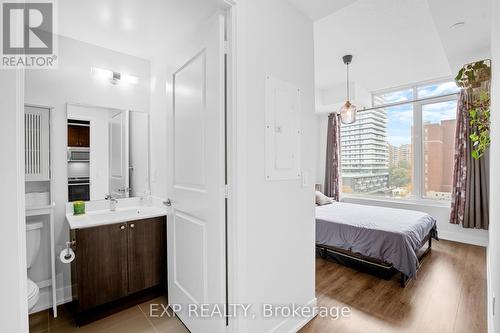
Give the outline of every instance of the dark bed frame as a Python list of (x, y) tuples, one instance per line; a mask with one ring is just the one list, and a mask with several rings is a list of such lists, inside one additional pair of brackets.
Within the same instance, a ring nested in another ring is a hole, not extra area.
[[(393, 265), (375, 258), (364, 256), (358, 253), (357, 253), (332, 246), (316, 244), (317, 252), (319, 255), (325, 259), (331, 259), (343, 265), (389, 280), (396, 273), (400, 273), (400, 287), (405, 288), (410, 279), (408, 276), (403, 273), (396, 270)], [(431, 251), (433, 237), (437, 239), (437, 236), (433, 228), (423, 240), (420, 247), (416, 252), (419, 262)], [(424, 249), (426, 243), (428, 243), (428, 247)]]

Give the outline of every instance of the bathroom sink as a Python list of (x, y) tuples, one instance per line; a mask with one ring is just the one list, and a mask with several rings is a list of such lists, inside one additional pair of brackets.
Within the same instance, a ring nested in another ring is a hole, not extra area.
[(87, 216), (94, 221), (99, 222), (113, 220), (121, 221), (122, 220), (127, 220), (131, 218), (135, 218), (139, 216), (143, 216), (148, 213), (152, 211), (151, 208), (136, 208), (132, 207), (132, 208), (121, 209), (113, 212), (111, 211), (104, 211), (90, 212)]
[(140, 206), (138, 207), (132, 207), (120, 208), (115, 211), (103, 210), (90, 211), (83, 215), (75, 215), (67, 214), (66, 217), (71, 229), (77, 229), (100, 226), (102, 225), (118, 223), (162, 216), (166, 216), (166, 210), (158, 207)]

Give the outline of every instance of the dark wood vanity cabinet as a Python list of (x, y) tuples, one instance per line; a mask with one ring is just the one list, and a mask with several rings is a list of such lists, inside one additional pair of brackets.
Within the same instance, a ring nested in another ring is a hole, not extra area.
[(128, 250), (127, 239), (127, 224), (114, 224), (104, 226), (81, 229), (76, 230), (74, 239), (76, 242), (76, 257), (73, 263), (76, 275), (72, 273), (73, 284), (73, 288), (77, 288), (76, 298), (78, 311), (82, 311), (103, 304), (113, 301), (127, 295), (128, 289), (128, 283), (127, 279), (128, 271), (127, 255)]
[(71, 237), (75, 242), (76, 258), (72, 263), (72, 272), (73, 296), (77, 314), (86, 312), (117, 301), (124, 304), (132, 300), (133, 296), (149, 290), (154, 290), (154, 295), (164, 293), (166, 289), (166, 217), (161, 217), (153, 218), (103, 226), (71, 230)]
[(163, 271), (166, 266), (165, 228), (165, 224), (156, 219), (150, 219), (136, 223), (131, 221), (128, 225), (128, 293), (134, 293), (161, 284), (164, 277)]

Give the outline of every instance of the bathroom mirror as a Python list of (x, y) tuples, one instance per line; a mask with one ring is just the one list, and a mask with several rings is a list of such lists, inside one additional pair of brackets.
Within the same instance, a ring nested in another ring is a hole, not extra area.
[(86, 201), (93, 200), (101, 200), (110, 195), (115, 198), (124, 198), (148, 195), (150, 191), (149, 170), (150, 161), (149, 154), (149, 113), (83, 105), (67, 104), (67, 161), (68, 183), (68, 202), (80, 200)]

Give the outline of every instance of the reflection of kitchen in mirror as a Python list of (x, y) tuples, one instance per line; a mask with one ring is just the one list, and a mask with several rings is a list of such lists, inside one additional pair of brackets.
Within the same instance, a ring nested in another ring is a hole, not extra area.
[(149, 195), (149, 156), (148, 152), (149, 142), (149, 121), (147, 113), (93, 106), (72, 104), (67, 105), (67, 132), (68, 144), (67, 148), (68, 160), (68, 201), (113, 199)]
[(79, 200), (90, 201), (90, 177), (89, 173), (90, 151), (90, 121), (71, 118), (69, 118), (67, 128), (68, 152), (67, 150), (68, 162), (68, 199), (70, 202)]

